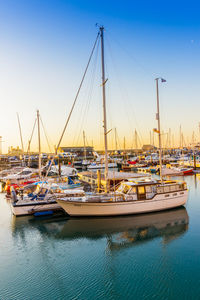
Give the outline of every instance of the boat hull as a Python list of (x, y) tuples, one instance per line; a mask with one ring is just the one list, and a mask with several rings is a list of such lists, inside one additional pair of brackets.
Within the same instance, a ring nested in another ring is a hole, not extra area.
[(194, 168), (183, 171), (184, 176), (185, 175), (189, 174), (193, 174), (193, 169)]
[(170, 209), (181, 206), (185, 205), (188, 195), (188, 190), (174, 193), (169, 193), (167, 197), (163, 194), (157, 194), (154, 198), (146, 200), (142, 200), (117, 202), (84, 202), (72, 201), (60, 200), (62, 199), (57, 200), (58, 204), (71, 216), (109, 216), (124, 215), (145, 213)]
[(37, 205), (36, 204), (28, 205), (21, 205), (15, 206), (11, 204), (12, 213), (16, 216), (20, 216), (33, 215), (38, 212), (43, 212), (51, 210), (51, 211), (55, 211), (62, 210), (58, 203), (43, 203), (45, 204), (41, 204)]
[[(87, 167), (88, 170), (93, 169), (105, 169), (105, 164), (97, 164), (95, 165), (91, 165)], [(109, 163), (108, 166), (108, 168), (117, 168), (117, 164), (115, 163)]]

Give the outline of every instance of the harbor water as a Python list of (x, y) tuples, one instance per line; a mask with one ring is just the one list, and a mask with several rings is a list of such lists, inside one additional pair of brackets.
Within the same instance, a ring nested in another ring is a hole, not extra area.
[(32, 217), (23, 217), (15, 218), (11, 213), (9, 201), (5, 199), (4, 194), (0, 195), (0, 300), (65, 299), (200, 299), (200, 177), (198, 174), (185, 177), (189, 190), (189, 198), (186, 207), (168, 211), (143, 215), (107, 218), (68, 218), (64, 216), (52, 216), (36, 218)]

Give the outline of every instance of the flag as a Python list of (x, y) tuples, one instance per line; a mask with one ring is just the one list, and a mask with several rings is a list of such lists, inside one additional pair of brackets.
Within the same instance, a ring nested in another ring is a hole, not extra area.
[(161, 77), (161, 82), (166, 82), (166, 80), (162, 78)]
[(153, 132), (160, 133), (159, 130), (158, 131), (155, 127), (153, 130)]

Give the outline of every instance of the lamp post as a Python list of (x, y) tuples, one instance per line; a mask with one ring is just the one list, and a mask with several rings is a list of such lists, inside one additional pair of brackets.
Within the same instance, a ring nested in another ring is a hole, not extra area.
[(160, 119), (159, 101), (159, 88), (158, 84), (159, 78), (163, 84), (163, 82), (166, 82), (166, 80), (160, 77), (155, 79), (156, 81), (156, 87), (157, 103), (157, 108), (156, 119), (158, 122), (158, 129), (157, 133), (158, 131), (159, 141), (159, 153), (160, 169), (160, 175), (161, 183), (163, 183), (162, 170), (162, 147), (161, 136)]

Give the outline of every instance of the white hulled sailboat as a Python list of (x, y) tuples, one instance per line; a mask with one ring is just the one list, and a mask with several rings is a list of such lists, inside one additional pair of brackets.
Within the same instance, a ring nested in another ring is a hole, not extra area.
[(105, 178), (106, 184), (105, 189), (105, 193), (87, 194), (81, 191), (79, 195), (75, 195), (69, 194), (62, 198), (57, 199), (57, 201), (62, 208), (71, 216), (108, 216), (144, 213), (164, 210), (181, 206), (185, 204), (187, 200), (188, 194), (187, 186), (185, 182), (169, 181), (164, 181), (162, 175), (162, 161), (161, 140), (160, 127), (159, 102), (158, 83), (159, 79), (164, 82), (163, 78), (156, 78), (157, 102), (157, 114), (159, 139), (160, 157), (160, 176), (161, 180), (143, 179), (130, 179), (126, 182), (121, 183), (118, 189), (114, 193), (108, 192), (107, 176), (108, 178), (108, 162), (107, 139), (107, 129), (106, 108), (105, 85), (107, 81), (105, 78), (104, 59), (104, 27), (100, 26), (98, 36), (100, 36), (101, 42), (101, 55), (102, 77), (103, 110), (104, 128), (105, 160)]

